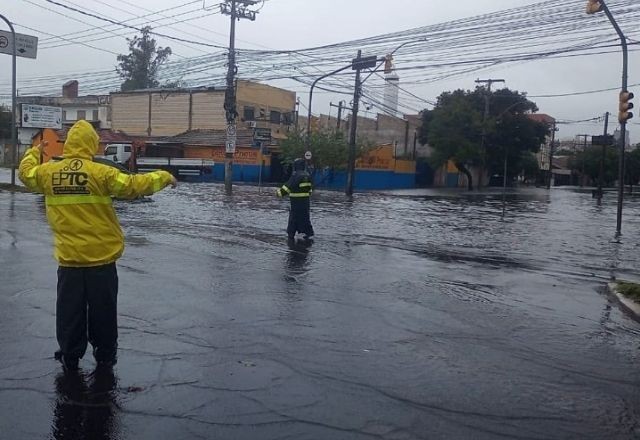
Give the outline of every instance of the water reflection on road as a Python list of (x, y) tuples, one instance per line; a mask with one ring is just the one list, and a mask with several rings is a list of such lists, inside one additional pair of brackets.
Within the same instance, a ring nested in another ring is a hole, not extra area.
[[(601, 207), (587, 193), (571, 190), (526, 189), (508, 193), (506, 217), (502, 219), (501, 192), (401, 191), (382, 194), (358, 194), (351, 200), (338, 193), (318, 192), (312, 203), (312, 217), (317, 235), (314, 243), (286, 243), (287, 202), (252, 187), (236, 186), (233, 197), (227, 198), (221, 185), (185, 184), (142, 201), (115, 204), (129, 244), (120, 264), (120, 359), (114, 381), (99, 404), (106, 422), (104, 436), (125, 432), (124, 438), (273, 438), (408, 439), (429, 438), (624, 439), (640, 437), (640, 380), (637, 376), (639, 324), (625, 314), (607, 297), (603, 286), (612, 276), (639, 280), (640, 198), (630, 197), (626, 203), (622, 244), (612, 243), (615, 230), (615, 196), (609, 193)], [(6, 356), (0, 362), (0, 426), (16, 438), (35, 431), (39, 420), (59, 421), (60, 407), (83, 412), (87, 407), (71, 406), (53, 372), (59, 371), (46, 357), (53, 344), (51, 329), (55, 274), (48, 237), (34, 238), (45, 222), (37, 196), (0, 194), (3, 226), (0, 238), (2, 262), (9, 275), (0, 292), (0, 341)], [(42, 399), (54, 399), (54, 414), (35, 410), (27, 422), (7, 423), (19, 418), (11, 403), (17, 399), (16, 378), (46, 392), (21, 395), (37, 408)], [(50, 270), (30, 271), (35, 263)]]

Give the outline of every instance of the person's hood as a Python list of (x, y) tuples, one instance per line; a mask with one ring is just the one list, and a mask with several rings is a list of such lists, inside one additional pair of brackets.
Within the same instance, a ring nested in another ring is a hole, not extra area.
[(65, 158), (74, 157), (92, 159), (98, 150), (99, 140), (99, 136), (91, 124), (84, 120), (77, 121), (69, 131), (63, 148), (63, 155)]

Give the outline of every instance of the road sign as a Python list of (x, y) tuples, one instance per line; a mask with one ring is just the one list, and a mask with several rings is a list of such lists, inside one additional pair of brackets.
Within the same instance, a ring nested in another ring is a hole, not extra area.
[(306, 160), (310, 160), (312, 159), (312, 155), (311, 151), (306, 151), (304, 155), (304, 157)]
[(226, 129), (227, 138), (230, 139), (235, 139), (237, 134), (237, 128), (235, 123), (232, 123), (227, 125), (227, 131)]
[(62, 129), (62, 108), (27, 104), (22, 104), (21, 123), (21, 127), (26, 128), (45, 128)]
[(356, 58), (352, 60), (352, 70), (363, 69), (371, 68), (376, 66), (378, 61), (377, 56), (367, 56), (369, 57)]
[[(35, 59), (37, 55), (37, 51), (38, 37), (16, 33), (16, 56)], [(12, 33), (7, 31), (0, 31), (0, 53), (12, 55), (13, 46), (12, 43)]]
[(227, 153), (234, 154), (236, 151), (236, 141), (234, 140), (227, 140), (225, 144), (225, 152)]
[(271, 142), (272, 138), (272, 132), (270, 128), (254, 128), (254, 139), (255, 141), (264, 142)]
[(612, 135), (608, 135), (604, 136), (592, 136), (592, 145), (599, 145), (610, 146), (614, 144), (614, 136)]

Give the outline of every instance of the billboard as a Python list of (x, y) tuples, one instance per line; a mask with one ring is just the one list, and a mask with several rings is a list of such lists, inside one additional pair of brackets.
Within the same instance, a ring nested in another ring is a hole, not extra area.
[(62, 108), (27, 104), (22, 104), (21, 121), (21, 127), (26, 128), (45, 128), (62, 129)]

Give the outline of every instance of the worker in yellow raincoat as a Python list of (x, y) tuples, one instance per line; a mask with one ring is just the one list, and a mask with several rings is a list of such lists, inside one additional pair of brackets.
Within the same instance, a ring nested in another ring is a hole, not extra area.
[(130, 199), (152, 194), (169, 185), (176, 186), (176, 179), (167, 171), (158, 171), (139, 175), (122, 173), (117, 169), (91, 160), (97, 152), (99, 137), (91, 124), (81, 119), (69, 130), (63, 150), (62, 160), (40, 163), (44, 144), (30, 148), (19, 165), (19, 178), (29, 189), (44, 194), (47, 218), (54, 235), (55, 259), (59, 262), (56, 309), (56, 334), (59, 346), (56, 356), (66, 371), (78, 369), (78, 360), (84, 356), (88, 341), (93, 347), (93, 354), (98, 364), (112, 366), (117, 361), (117, 305), (118, 279), (115, 261), (124, 253), (124, 237), (112, 203), (112, 197)]

